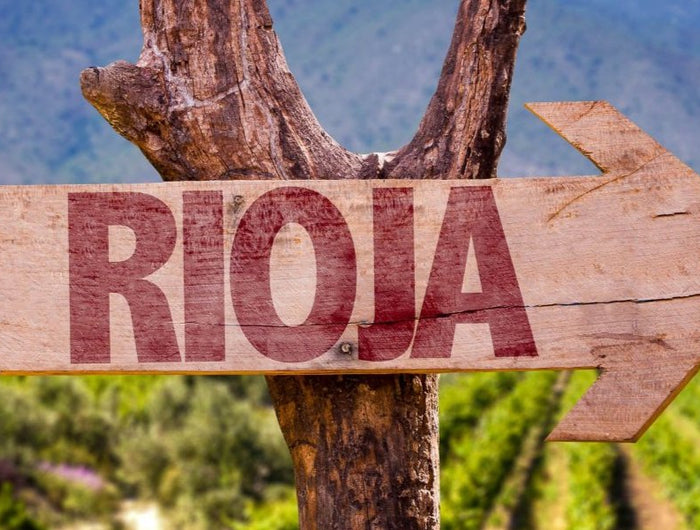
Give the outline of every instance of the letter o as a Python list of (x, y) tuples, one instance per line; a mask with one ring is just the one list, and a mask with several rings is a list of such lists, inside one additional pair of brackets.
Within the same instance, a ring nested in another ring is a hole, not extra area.
[[(313, 190), (292, 186), (273, 189), (260, 197), (247, 209), (240, 222), (232, 245), (230, 273), (232, 302), (239, 324), (249, 342), (263, 355), (280, 362), (302, 362), (312, 360), (329, 350), (341, 336), (350, 320), (356, 293), (356, 258), (354, 245), (347, 223), (337, 208), (324, 196)], [(281, 228), (290, 223), (296, 223), (305, 228), (313, 244), (316, 258), (317, 280), (313, 306), (305, 322), (298, 326), (288, 326), (283, 323), (274, 307), (270, 285), (270, 259), (275, 237)]]

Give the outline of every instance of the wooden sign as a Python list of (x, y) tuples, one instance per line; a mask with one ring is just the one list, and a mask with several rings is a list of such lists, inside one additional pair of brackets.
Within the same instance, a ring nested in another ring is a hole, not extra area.
[(600, 368), (602, 376), (555, 430), (549, 439), (634, 440), (697, 370), (700, 357), (700, 178), (605, 102), (533, 104), (529, 107), (602, 169), (603, 176), (475, 181), (294, 181), (183, 182), (166, 184), (6, 187), (0, 188), (0, 373), (338, 373), (559, 369)]

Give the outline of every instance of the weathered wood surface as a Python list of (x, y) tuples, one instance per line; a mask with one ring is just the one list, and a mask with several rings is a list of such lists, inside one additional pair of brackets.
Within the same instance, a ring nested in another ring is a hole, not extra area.
[[(699, 177), (606, 103), (531, 104), (531, 108), (604, 170), (604, 176), (470, 181), (417, 181), (191, 182), (133, 185), (6, 187), (0, 190), (0, 299), (0, 373), (124, 372), (155, 373), (378, 373), (483, 370), (602, 368), (598, 381), (549, 438), (635, 440), (696, 370), (699, 362), (700, 262), (697, 246), (700, 187)], [(108, 294), (108, 323), (89, 296), (106, 288), (89, 280), (100, 275), (137, 278), (127, 287), (115, 280), (109, 286), (124, 295)], [(100, 347), (81, 349), (76, 344), (99, 345), (108, 328), (108, 357), (99, 357)], [(94, 199), (116, 192), (127, 201), (112, 203)], [(522, 299), (512, 290), (511, 267)], [(93, 206), (80, 214), (80, 199)], [(387, 292), (404, 292), (388, 302)], [(68, 230), (69, 201), (74, 221)], [(406, 243), (413, 239), (415, 259)], [(380, 216), (382, 231), (372, 228)], [(92, 318), (92, 326), (75, 328)]]

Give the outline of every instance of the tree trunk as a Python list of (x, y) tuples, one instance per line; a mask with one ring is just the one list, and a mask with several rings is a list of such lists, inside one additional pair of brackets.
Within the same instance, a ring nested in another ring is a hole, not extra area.
[[(318, 124), (288, 68), (264, 0), (140, 0), (144, 45), (137, 65), (120, 61), (103, 68), (87, 68), (80, 77), (84, 95), (119, 133), (138, 146), (165, 180), (408, 178), (495, 178), (496, 164), (505, 140), (505, 115), (517, 45), (524, 28), (524, 0), (461, 0), (456, 26), (437, 89), (413, 140), (387, 158), (353, 154), (336, 143)], [(276, 376), (267, 378), (274, 405), (294, 462), (302, 529), (380, 528), (385, 529), (435, 529), (439, 527), (437, 375), (382, 375), (378, 376)]]

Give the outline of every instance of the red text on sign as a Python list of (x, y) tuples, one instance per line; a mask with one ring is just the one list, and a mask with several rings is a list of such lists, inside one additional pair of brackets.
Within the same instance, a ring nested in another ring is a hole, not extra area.
[[(411, 358), (450, 357), (457, 323), (488, 323), (496, 357), (533, 356), (537, 352), (492, 190), (484, 185), (451, 188), (419, 319), (416, 315), (414, 190), (410, 188), (377, 188), (373, 190), (374, 308), (373, 325), (358, 327), (358, 360), (376, 362), (393, 360), (411, 350)], [(272, 360), (288, 363), (306, 362), (322, 355), (334, 346), (349, 324), (355, 302), (357, 272), (355, 244), (347, 222), (335, 205), (319, 192), (289, 185), (263, 193), (243, 214), (233, 239), (230, 260), (230, 287), (233, 306), (241, 332), (256, 350)], [(71, 359), (73, 363), (110, 363), (109, 295), (120, 293), (130, 305), (138, 362), (181, 362), (168, 298), (156, 284), (146, 278), (171, 259), (177, 240), (176, 220), (167, 205), (155, 197), (137, 192), (69, 193), (69, 273), (70, 277)], [(183, 193), (183, 270), (185, 333), (185, 362), (221, 362), (225, 360), (225, 299), (223, 195), (221, 191), (193, 191)], [(317, 266), (316, 290), (310, 314), (300, 326), (287, 326), (275, 311), (270, 284), (270, 259), (276, 235), (288, 223), (299, 223), (307, 232), (313, 245)], [(111, 262), (109, 256), (109, 226), (124, 225), (134, 232), (137, 246), (127, 260)], [(462, 293), (463, 278), (470, 244), (477, 261), (481, 293)]]

